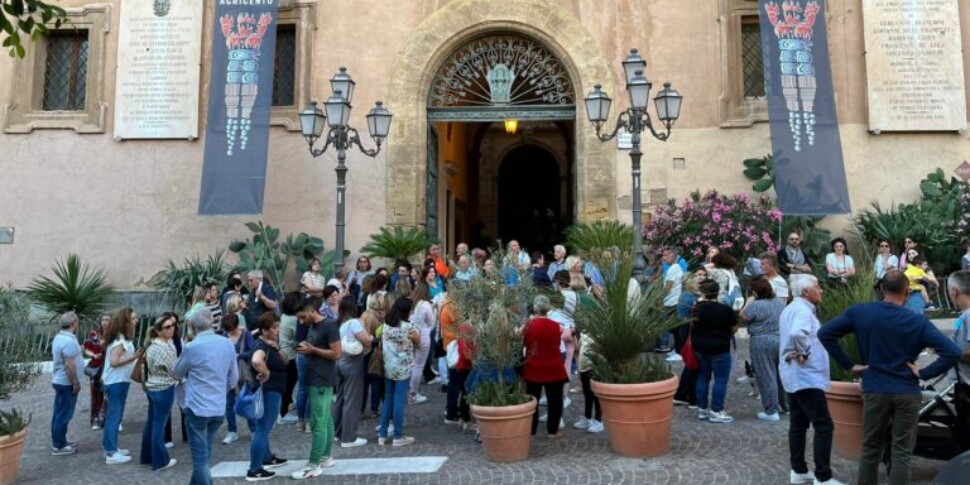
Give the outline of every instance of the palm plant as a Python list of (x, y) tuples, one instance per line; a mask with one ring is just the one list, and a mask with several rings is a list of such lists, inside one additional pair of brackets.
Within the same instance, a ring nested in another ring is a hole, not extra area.
[(372, 258), (386, 258), (396, 261), (405, 261), (426, 249), (437, 242), (437, 238), (428, 233), (425, 229), (416, 227), (404, 228), (399, 226), (394, 228), (381, 227), (379, 232), (370, 236), (370, 241), (360, 249)]
[(191, 258), (186, 258), (181, 265), (177, 265), (173, 260), (168, 260), (165, 268), (154, 276), (149, 282), (154, 288), (167, 292), (172, 298), (173, 307), (187, 308), (191, 304), (195, 289), (210, 283), (220, 283), (226, 280), (230, 266), (225, 262), (223, 250), (219, 250), (203, 259), (198, 256)]
[(670, 367), (663, 357), (652, 352), (658, 336), (684, 323), (680, 318), (665, 311), (661, 305), (667, 290), (660, 284), (649, 285), (638, 298), (628, 298), (628, 291), (632, 273), (633, 259), (630, 253), (617, 255), (616, 277), (607, 282), (601, 299), (587, 305), (578, 305), (574, 315), (577, 328), (592, 339), (594, 374), (599, 381), (609, 383), (642, 383), (663, 381), (671, 377)]
[(517, 331), (528, 317), (527, 310), (537, 292), (530, 274), (512, 265), (508, 265), (500, 249), (491, 254), (496, 269), (491, 273), (482, 273), (466, 283), (455, 281), (449, 288), (449, 298), (459, 311), (460, 321), (470, 323), (472, 331), (462, 336), (475, 348), (474, 366), (478, 375), (482, 378), (468, 398), (469, 403), (486, 406), (501, 406), (525, 403), (529, 400), (518, 377), (510, 370), (521, 363), (523, 346), (521, 337)]
[(112, 298), (114, 287), (106, 282), (107, 276), (102, 268), (92, 268), (82, 262), (77, 254), (70, 254), (65, 262), (57, 261), (52, 269), (55, 277), (37, 276), (27, 289), (32, 300), (51, 313), (58, 314), (73, 310), (81, 319), (94, 318), (106, 307)]
[[(8, 286), (0, 285), (0, 400), (6, 400), (13, 394), (25, 389), (40, 370), (37, 365), (29, 363), (40, 359), (40, 355), (32, 355), (32, 341), (31, 328), (26, 325), (29, 313), (29, 302), (25, 295), (14, 291)], [(5, 436), (4, 429), (0, 429), (0, 436)]]
[(601, 252), (615, 248), (624, 253), (633, 249), (634, 228), (614, 220), (607, 221), (597, 221), (590, 223), (576, 224), (567, 228), (565, 232), (567, 245), (576, 252), (588, 259), (592, 257), (598, 257)]

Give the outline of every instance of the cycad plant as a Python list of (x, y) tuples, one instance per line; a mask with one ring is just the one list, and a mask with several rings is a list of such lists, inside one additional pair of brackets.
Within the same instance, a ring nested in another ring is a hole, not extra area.
[(394, 228), (381, 227), (378, 233), (372, 234), (368, 243), (361, 248), (361, 252), (368, 254), (371, 258), (387, 258), (393, 261), (407, 261), (413, 256), (420, 253), (438, 241), (423, 228), (413, 227), (405, 229), (399, 226)]
[(616, 277), (607, 281), (601, 298), (587, 305), (578, 305), (574, 315), (577, 328), (593, 340), (593, 373), (597, 381), (609, 383), (643, 383), (663, 381), (672, 376), (669, 365), (661, 355), (652, 352), (658, 337), (662, 334), (684, 323), (680, 318), (665, 311), (662, 302), (667, 290), (660, 284), (649, 285), (638, 297), (629, 297), (628, 291), (631, 280), (633, 262), (631, 253), (617, 255)]
[(70, 254), (65, 261), (56, 261), (52, 269), (54, 277), (40, 276), (36, 277), (27, 289), (32, 300), (51, 313), (58, 314), (73, 310), (82, 319), (93, 318), (106, 308), (112, 298), (114, 289), (107, 281), (106, 272), (100, 268), (92, 268), (82, 262), (77, 254)]
[(173, 307), (187, 308), (191, 304), (195, 289), (210, 283), (221, 283), (226, 280), (230, 266), (225, 262), (223, 250), (219, 250), (203, 259), (198, 256), (191, 258), (186, 258), (181, 265), (177, 265), (173, 260), (168, 260), (165, 268), (154, 276), (149, 283), (155, 288), (169, 293), (172, 299)]
[(475, 350), (473, 360), (477, 378), (472, 384), (474, 390), (467, 398), (469, 403), (485, 406), (502, 406), (526, 403), (530, 399), (525, 393), (521, 382), (512, 369), (521, 363), (523, 352), (522, 339), (517, 330), (528, 320), (528, 308), (537, 293), (530, 273), (507, 264), (502, 251), (494, 251), (491, 256), (496, 269), (490, 273), (483, 272), (466, 283), (457, 281), (450, 284), (448, 296), (460, 313), (460, 321), (470, 324), (473, 330), (462, 336)]

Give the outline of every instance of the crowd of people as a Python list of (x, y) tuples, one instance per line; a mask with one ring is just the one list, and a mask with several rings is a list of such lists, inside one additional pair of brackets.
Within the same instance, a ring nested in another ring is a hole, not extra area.
[[(178, 465), (168, 451), (173, 445), (171, 411), (180, 410), (182, 439), (191, 445), (192, 484), (209, 484), (213, 444), (226, 421), (221, 443), (230, 446), (239, 439), (238, 422), (242, 418), (251, 434), (247, 481), (271, 479), (287, 459), (274, 453), (271, 438), (274, 425), (291, 425), (311, 435), (308, 465), (291, 476), (296, 480), (317, 477), (334, 464), (332, 447), (353, 448), (368, 445), (361, 420), (377, 417), (377, 444), (398, 447), (415, 443), (405, 432), (407, 407), (427, 403), (426, 390), (438, 385), (447, 393), (444, 424), (475, 430), (465, 396), (473, 384), (473, 327), (461, 320), (446, 288), (496, 271), (488, 252), (459, 243), (453, 260), (447, 260), (438, 244), (430, 246), (423, 266), (399, 260), (393, 268), (372, 268), (368, 257), (359, 257), (351, 272), (339, 267), (329, 280), (315, 259), (300, 279), (300, 290), (277, 295), (272, 282), (259, 270), (230, 274), (220, 294), (217, 283), (200, 288), (184, 317), (167, 312), (152, 322), (146, 342), (133, 342), (138, 316), (130, 307), (102, 317), (100, 327), (78, 344), (78, 317), (70, 312), (59, 317), (61, 331), (53, 341), (55, 402), (51, 428), (53, 455), (76, 454), (77, 444), (66, 439), (83, 375), (91, 379), (91, 428), (101, 431), (106, 465), (131, 462), (131, 454), (117, 445), (131, 382), (140, 383), (149, 403), (138, 460), (158, 471)], [(829, 356), (862, 378), (866, 406), (865, 455), (860, 466), (860, 483), (873, 483), (881, 451), (892, 445), (894, 483), (904, 483), (910, 469), (906, 446), (915, 431), (914, 406), (919, 406), (919, 383), (953, 368), (959, 357), (970, 363), (970, 342), (964, 325), (956, 347), (922, 315), (927, 300), (920, 289), (937, 282), (912, 238), (899, 258), (882, 242), (874, 262), (882, 300), (854, 307), (825, 327), (815, 315), (823, 290), (795, 233), (780, 251), (760, 255), (747, 299), (743, 295), (734, 258), (713, 248), (692, 268), (673, 246), (665, 249), (649, 283), (665, 286), (664, 308), (687, 322), (658, 340), (656, 351), (668, 354), (667, 361), (686, 361), (673, 402), (696, 410), (698, 418), (715, 424), (735, 421), (726, 408), (727, 387), (734, 360), (736, 330), (745, 325), (750, 336), (750, 359), (763, 407), (756, 418), (775, 423), (790, 414), (791, 483), (838, 484), (829, 465), (833, 426), (823, 394), (829, 385)], [(504, 264), (522, 270), (501, 276), (510, 280), (531, 274), (535, 284), (562, 294), (558, 307), (545, 295), (536, 298), (520, 330), (525, 348), (521, 374), (527, 389), (547, 411), (533, 415), (533, 435), (542, 422), (550, 439), (563, 436), (563, 414), (572, 393), (583, 392), (585, 409), (573, 427), (593, 434), (604, 431), (602, 411), (590, 387), (594, 342), (575, 327), (576, 306), (595, 304), (608, 278), (594, 265), (556, 245), (548, 265), (541, 251), (530, 255), (511, 240)], [(857, 274), (845, 240), (838, 237), (824, 263), (829, 284), (841, 284)], [(950, 298), (970, 315), (970, 274), (965, 270), (949, 276)], [(853, 364), (837, 346), (839, 336), (856, 333), (865, 365)], [(253, 419), (236, 416), (237, 403), (245, 403), (259, 387), (264, 411)], [(922, 370), (914, 364), (925, 347), (936, 349), (937, 361)], [(807, 429), (814, 428), (814, 474), (805, 459)], [(447, 363), (444, 353), (454, 345), (458, 362)], [(631, 298), (640, 289), (630, 284)], [(970, 266), (970, 248), (963, 264)]]

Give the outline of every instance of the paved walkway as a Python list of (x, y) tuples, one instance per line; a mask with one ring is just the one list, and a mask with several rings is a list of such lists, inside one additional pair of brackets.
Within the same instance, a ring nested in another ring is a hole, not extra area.
[[(368, 466), (360, 466), (359, 475), (327, 476), (317, 483), (387, 484), (391, 483), (440, 484), (608, 483), (721, 484), (787, 484), (788, 474), (787, 419), (779, 423), (762, 422), (755, 418), (761, 402), (748, 396), (751, 386), (731, 380), (726, 407), (738, 420), (731, 424), (714, 424), (697, 420), (693, 412), (679, 406), (674, 413), (672, 451), (666, 456), (646, 460), (621, 458), (611, 452), (605, 434), (593, 435), (570, 427), (583, 410), (582, 393), (570, 395), (574, 403), (566, 411), (566, 437), (552, 442), (539, 435), (533, 440), (530, 460), (505, 466), (485, 461), (480, 446), (473, 441), (473, 434), (441, 423), (445, 394), (428, 390), (429, 403), (407, 407), (407, 433), (417, 438), (415, 445), (399, 448), (376, 446), (375, 419), (362, 421), (360, 435), (372, 441), (366, 447), (334, 450), (335, 459), (398, 457), (448, 457), (437, 473), (378, 474)], [(81, 443), (79, 454), (63, 457), (50, 457), (49, 426), (53, 396), (48, 374), (38, 378), (31, 389), (14, 397), (2, 407), (20, 407), (34, 414), (23, 456), (18, 484), (185, 484), (190, 474), (189, 446), (178, 441), (171, 455), (180, 461), (176, 468), (156, 473), (135, 464), (108, 466), (103, 463), (100, 432), (91, 431), (88, 425), (89, 393), (85, 385), (68, 437)], [(137, 457), (147, 406), (143, 392), (134, 387), (130, 393), (120, 443)], [(277, 426), (270, 440), (277, 455), (296, 460), (308, 458), (310, 437), (291, 426)], [(248, 460), (249, 436), (241, 421), (241, 440), (227, 447), (217, 443), (212, 465)], [(912, 483), (929, 484), (944, 463), (915, 458)], [(855, 483), (856, 463), (832, 457), (837, 478)], [(217, 484), (242, 484), (243, 478), (219, 478)], [(740, 375), (736, 364), (733, 378)]]

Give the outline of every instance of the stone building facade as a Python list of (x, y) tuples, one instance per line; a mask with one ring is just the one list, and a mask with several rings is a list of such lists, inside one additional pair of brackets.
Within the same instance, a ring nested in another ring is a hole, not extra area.
[[(199, 217), (197, 213), (204, 140), (114, 140), (113, 134), (121, 0), (63, 0), (76, 27), (84, 29), (88, 50), (84, 105), (68, 110), (43, 110), (45, 40), (29, 46), (24, 61), (0, 55), (0, 60), (0, 208), (0, 228), (13, 228), (13, 244), (0, 244), (0, 279), (23, 287), (54, 260), (74, 251), (109, 271), (111, 281), (122, 288), (139, 288), (167, 261), (209, 253), (248, 233), (243, 223), (260, 219), (283, 230), (320, 235), (330, 247), (334, 237), (335, 201), (334, 155), (310, 158), (296, 115), (311, 100), (324, 100), (330, 95), (329, 78), (343, 65), (358, 83), (351, 124), (364, 129), (364, 116), (371, 102), (380, 98), (394, 115), (390, 136), (376, 160), (349, 151), (347, 245), (354, 254), (382, 225), (430, 225), (450, 249), (459, 239), (482, 243), (517, 236), (544, 250), (552, 239), (546, 234), (574, 222), (608, 218), (631, 221), (630, 157), (613, 142), (601, 143), (587, 119), (581, 99), (598, 83), (614, 98), (614, 114), (627, 103), (621, 62), (633, 46), (643, 54), (654, 86), (670, 80), (686, 100), (669, 142), (644, 141), (643, 201), (650, 203), (686, 196), (691, 190), (713, 188), (731, 192), (748, 191), (751, 184), (741, 174), (741, 160), (771, 152), (765, 102), (751, 69), (752, 18), (757, 19), (756, 0), (712, 0), (681, 2), (662, 0), (443, 0), (387, 1), (279, 0), (281, 25), (286, 27), (292, 45), (288, 104), (273, 108), (264, 214), (252, 216)], [(970, 155), (967, 133), (873, 133), (868, 130), (865, 54), (861, 0), (828, 0), (829, 47), (852, 209), (918, 197), (918, 180), (937, 166), (949, 172)], [(467, 46), (498, 38), (530, 43), (556, 60), (567, 83), (568, 99), (553, 115), (513, 104), (505, 110), (437, 110), (432, 87), (443, 77), (443, 67)], [(214, 2), (204, 2), (200, 96), (208, 93)], [(960, 5), (963, 52), (970, 52), (970, 8)], [(522, 115), (514, 135), (503, 130), (503, 119)], [(206, 116), (204, 100), (199, 103), (199, 132), (204, 137)], [(965, 78), (970, 80), (970, 63), (964, 63)]]

